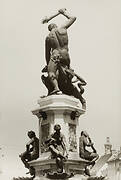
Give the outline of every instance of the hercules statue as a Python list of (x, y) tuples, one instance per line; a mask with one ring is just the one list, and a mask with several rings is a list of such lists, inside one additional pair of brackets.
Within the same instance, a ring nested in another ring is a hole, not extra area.
[(70, 67), (70, 59), (68, 49), (68, 38), (67, 29), (75, 22), (76, 18), (77, 17), (71, 16), (69, 15), (66, 9), (59, 9), (58, 12), (49, 18), (46, 17), (42, 22), (43, 24), (48, 22), (52, 19), (61, 14), (67, 18), (69, 20), (64, 24), (60, 26), (62, 27), (57, 27), (57, 25), (52, 23), (48, 26), (49, 34), (46, 38), (45, 43), (45, 55), (47, 66), (41, 71), (44, 72), (48, 72), (48, 78), (43, 75), (42, 76), (42, 80), (45, 85), (48, 89), (48, 93), (49, 95), (54, 94), (58, 94), (63, 93), (68, 95), (72, 95), (77, 98), (81, 101), (83, 107), (87, 106), (86, 105), (86, 101), (82, 96), (81, 90), (79, 93), (78, 88), (77, 88), (73, 85), (72, 78), (75, 77), (80, 81), (80, 86), (77, 87), (81, 87), (87, 84), (86, 83), (80, 76), (78, 76)]

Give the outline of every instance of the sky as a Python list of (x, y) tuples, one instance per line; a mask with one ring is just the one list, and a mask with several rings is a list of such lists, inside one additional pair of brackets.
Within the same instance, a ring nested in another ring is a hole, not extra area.
[[(51, 1), (47, 0), (0, 0), (0, 47), (1, 51), (0, 56), (0, 83), (1, 87), (0, 98), (0, 149), (0, 171), (3, 171), (0, 175), (1, 179), (9, 180), (13, 177), (26, 176), (26, 170), (20, 160), (19, 154), (25, 150), (25, 145), (28, 140), (27, 133), (28, 130), (34, 130), (38, 136), (38, 119), (30, 112), (37, 107), (37, 101), (42, 95), (46, 95), (47, 91), (40, 79), (42, 69), (45, 65), (44, 50), (44, 40), (48, 32), (47, 29), (47, 25), (42, 25), (41, 21), (43, 17), (48, 16), (56, 12), (61, 8), (65, 8), (73, 15), (77, 17), (76, 22), (68, 29), (69, 41), (69, 51), (71, 59), (71, 67), (88, 82), (85, 88), (85, 92), (84, 96), (87, 102), (87, 109), (85, 114), (80, 117), (81, 130), (87, 130), (91, 137), (99, 154), (104, 154), (104, 144), (108, 135), (109, 137), (114, 149), (119, 149), (121, 142), (121, 110), (121, 30), (121, 4), (120, 0), (65, 0), (58, 1), (56, 0)], [(51, 21), (60, 25), (67, 19), (61, 15)]]

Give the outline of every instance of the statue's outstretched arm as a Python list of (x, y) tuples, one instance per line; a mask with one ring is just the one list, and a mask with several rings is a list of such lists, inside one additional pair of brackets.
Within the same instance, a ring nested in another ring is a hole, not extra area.
[(76, 18), (75, 16), (71, 16), (67, 11), (66, 9), (61, 9), (60, 8), (59, 13), (65, 16), (68, 20), (65, 24), (60, 27), (65, 28), (67, 29), (75, 22)]
[(65, 24), (60, 27), (68, 29), (66, 28), (68, 28), (75, 22), (76, 18), (77, 17), (73, 16), (69, 15), (69, 14), (65, 8), (59, 10), (57, 10), (59, 11), (49, 17), (45, 17), (42, 21), (42, 24), (48, 23), (50, 20), (54, 18), (60, 14), (64, 15), (68, 20)]

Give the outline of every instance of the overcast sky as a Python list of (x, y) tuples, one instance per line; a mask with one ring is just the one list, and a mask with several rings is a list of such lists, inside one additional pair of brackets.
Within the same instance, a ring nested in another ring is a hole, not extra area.
[[(114, 149), (119, 149), (121, 142), (121, 75), (121, 14), (121, 4), (120, 0), (69, 0), (63, 1), (51, 0), (0, 0), (0, 50), (0, 82), (1, 86), (0, 99), (0, 146), (3, 150), (0, 150), (0, 168), (3, 172), (0, 176), (7, 180), (14, 176), (25, 176), (26, 169), (25, 169), (18, 156), (23, 150), (24, 152), (25, 144), (28, 140), (27, 135), (27, 130), (35, 130), (38, 136), (38, 120), (30, 111), (36, 108), (39, 97), (47, 93), (46, 89), (40, 80), (41, 70), (45, 66), (44, 49), (44, 40), (47, 34), (47, 25), (41, 25), (41, 19), (45, 16), (50, 15), (58, 10), (58, 9), (66, 7), (71, 14), (77, 17), (77, 21), (73, 25), (68, 31), (69, 37), (69, 49), (71, 60), (71, 67), (75, 69), (76, 72), (86, 80), (88, 84), (85, 88), (85, 92), (84, 96), (87, 101), (87, 110), (85, 114), (80, 117), (81, 128), (88, 131), (94, 142), (97, 150), (100, 154), (104, 153), (104, 145), (107, 136), (109, 136)], [(67, 19), (61, 15), (50, 22), (55, 22), (60, 25)]]

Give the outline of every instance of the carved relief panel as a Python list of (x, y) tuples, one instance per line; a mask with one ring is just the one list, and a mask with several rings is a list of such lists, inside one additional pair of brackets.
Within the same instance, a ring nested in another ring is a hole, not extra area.
[(73, 151), (71, 152), (77, 151), (77, 147), (76, 134), (76, 125), (74, 124), (69, 124), (69, 151)]
[(45, 124), (41, 125), (42, 136), (41, 139), (41, 152), (44, 153), (42, 152), (47, 152), (48, 150), (48, 149), (45, 143), (44, 143), (47, 138), (48, 138), (49, 134), (49, 126), (50, 126), (48, 122), (47, 124)]

